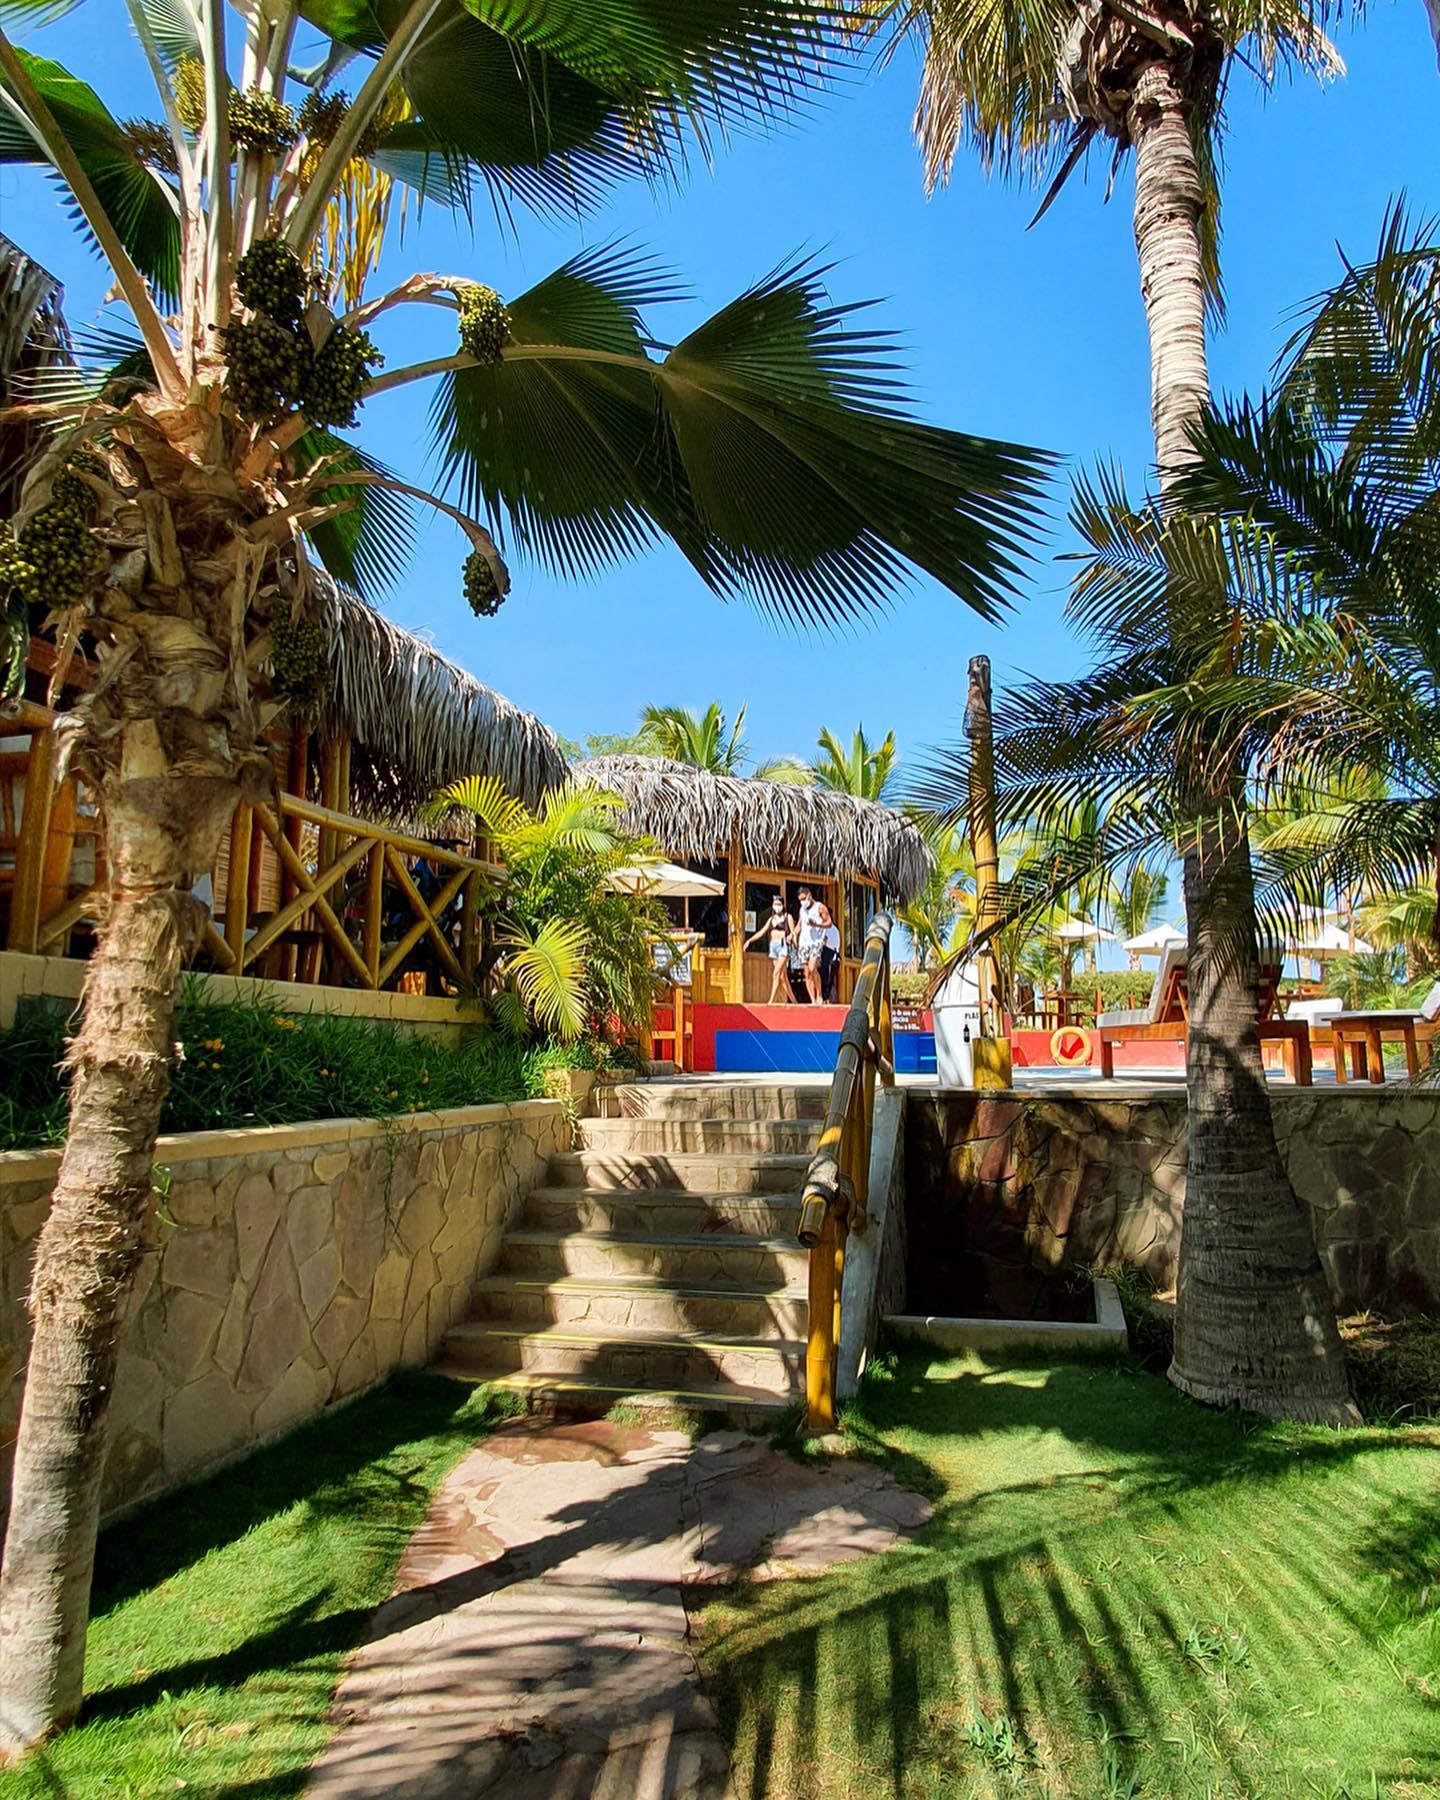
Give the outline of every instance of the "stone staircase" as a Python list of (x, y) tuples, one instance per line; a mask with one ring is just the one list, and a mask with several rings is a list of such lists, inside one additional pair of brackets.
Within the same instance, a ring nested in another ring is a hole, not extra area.
[(754, 1425), (781, 1413), (803, 1394), (807, 1256), (795, 1238), (804, 1173), (819, 1137), (826, 1087), (690, 1081), (646, 1081), (596, 1088), (597, 1116), (580, 1121), (577, 1148), (551, 1158), (545, 1184), (533, 1190), (505, 1239), (495, 1270), (477, 1284), (473, 1316), (447, 1334), (438, 1365), (442, 1373), (513, 1388), (550, 1401), (607, 1408), (622, 1400), (714, 1410)]

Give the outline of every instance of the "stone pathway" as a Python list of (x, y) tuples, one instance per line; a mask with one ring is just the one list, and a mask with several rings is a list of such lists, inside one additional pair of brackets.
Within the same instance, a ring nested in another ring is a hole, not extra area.
[(336, 1697), (341, 1729), (310, 1775), (310, 1800), (356, 1800), (385, 1794), (411, 1800), (631, 1800), (717, 1800), (731, 1792), (727, 1757), (689, 1645), (685, 1587), (812, 1572), (889, 1546), (928, 1518), (928, 1504), (865, 1464), (803, 1465), (738, 1432), (714, 1433), (692, 1445), (682, 1433), (640, 1426), (524, 1420), (506, 1425), (469, 1454), (449, 1477), (402, 1562), (395, 1591), (352, 1660)]

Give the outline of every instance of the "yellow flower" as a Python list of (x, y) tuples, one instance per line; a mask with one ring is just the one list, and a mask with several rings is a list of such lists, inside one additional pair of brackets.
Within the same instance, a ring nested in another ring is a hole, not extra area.
[(222, 1051), (224, 1047), (222, 1039), (215, 1038), (204, 1041), (203, 1047), (213, 1052), (217, 1052)]

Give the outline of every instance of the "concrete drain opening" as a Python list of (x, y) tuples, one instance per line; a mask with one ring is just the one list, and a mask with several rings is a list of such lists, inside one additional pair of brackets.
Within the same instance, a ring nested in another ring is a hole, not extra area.
[(885, 1324), (896, 1334), (943, 1350), (1029, 1348), (1121, 1350), (1128, 1348), (1128, 1333), (1120, 1300), (1114, 1281), (1101, 1277), (1091, 1284), (1093, 1318), (1053, 1320), (1035, 1318), (949, 1317), (907, 1313), (886, 1315)]

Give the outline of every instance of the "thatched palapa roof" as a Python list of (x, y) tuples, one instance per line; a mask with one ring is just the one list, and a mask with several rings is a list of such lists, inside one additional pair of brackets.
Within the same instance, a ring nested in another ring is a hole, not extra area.
[(553, 731), (439, 653), (432, 645), (388, 620), (356, 596), (320, 575), (317, 582), (330, 629), (332, 692), (318, 729), (325, 735), (351, 734), (351, 805), (373, 817), (410, 819), (437, 788), (471, 773), (493, 774), (530, 806), (566, 778), (566, 765)]
[(618, 794), (627, 807), (622, 819), (627, 829), (652, 838), (671, 856), (705, 861), (728, 856), (737, 836), (744, 862), (750, 867), (789, 869), (832, 877), (850, 872), (874, 875), (886, 895), (904, 903), (922, 887), (934, 863), (922, 834), (907, 817), (883, 805), (820, 787), (720, 774), (653, 756), (617, 755), (589, 759), (573, 766), (576, 779)]

